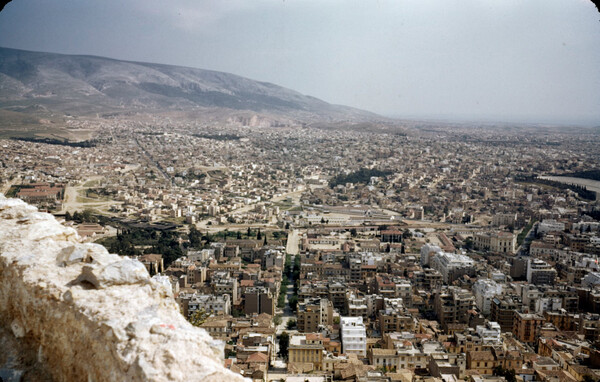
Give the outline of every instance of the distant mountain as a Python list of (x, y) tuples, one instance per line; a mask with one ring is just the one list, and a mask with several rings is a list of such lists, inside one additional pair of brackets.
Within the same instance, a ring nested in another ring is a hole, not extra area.
[(218, 110), (224, 114), (242, 111), (250, 111), (258, 114), (308, 122), (330, 122), (341, 121), (360, 122), (386, 119), (372, 113), (344, 106), (333, 105), (313, 97), (269, 83), (256, 81), (232, 74), (214, 71), (167, 65), (124, 61), (92, 56), (67, 55), (0, 48), (0, 112), (29, 114), (60, 113), (70, 115), (91, 115), (107, 113), (187, 111), (200, 110)]

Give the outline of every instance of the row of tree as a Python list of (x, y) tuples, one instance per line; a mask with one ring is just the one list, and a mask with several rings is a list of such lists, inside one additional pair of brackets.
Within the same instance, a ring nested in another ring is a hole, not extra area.
[(515, 181), (520, 182), (528, 182), (547, 185), (556, 188), (565, 190), (568, 189), (574, 192), (583, 199), (592, 201), (596, 199), (596, 193), (587, 189), (585, 186), (564, 183), (547, 179), (541, 179), (535, 176), (519, 176), (514, 176)]
[[(169, 266), (172, 262), (184, 255), (180, 243), (180, 235), (174, 230), (164, 230), (160, 231), (152, 228), (123, 228), (117, 230), (117, 236), (106, 238), (99, 241), (102, 244), (112, 253), (131, 256), (151, 253), (162, 254), (165, 266)], [(146, 247), (143, 251), (137, 247)]]
[(385, 177), (392, 174), (392, 172), (386, 170), (384, 171), (376, 169), (361, 168), (357, 171), (347, 174), (340, 174), (332, 178), (329, 183), (330, 187), (333, 188), (340, 184), (344, 185), (347, 183), (360, 183), (365, 184), (370, 181), (371, 177)]
[(38, 143), (42, 143), (54, 145), (60, 145), (64, 146), (84, 148), (95, 147), (97, 143), (97, 140), (89, 140), (76, 142), (72, 142), (65, 139), (47, 138), (18, 137), (11, 138), (14, 140), (30, 142)]

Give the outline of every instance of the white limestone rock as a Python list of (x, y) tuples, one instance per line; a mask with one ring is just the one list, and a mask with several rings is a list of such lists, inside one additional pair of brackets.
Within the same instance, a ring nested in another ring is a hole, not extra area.
[(192, 326), (180, 313), (178, 305), (172, 297), (170, 283), (165, 279), (158, 278), (151, 280), (143, 264), (135, 260), (110, 254), (103, 247), (93, 244), (83, 244), (73, 229), (61, 226), (51, 215), (41, 213), (19, 200), (7, 199), (0, 195), (0, 324), (17, 336), (26, 336), (28, 346), (33, 346), (32, 351), (39, 352), (39, 358), (57, 380), (130, 381), (170, 382), (175, 381), (246, 381), (243, 377), (223, 368), (223, 343), (212, 339), (206, 331)]
[(168, 276), (156, 275), (154, 275), (151, 279), (151, 280), (156, 287), (157, 291), (162, 289), (162, 291), (166, 296), (173, 297), (173, 291), (172, 286), (170, 280)]
[(37, 208), (29, 205), (19, 199), (7, 199), (3, 197), (0, 201), (0, 218), (5, 219), (10, 219), (21, 218), (35, 212), (37, 212)]
[(104, 265), (120, 260), (117, 255), (112, 255), (101, 245), (93, 243), (86, 243), (82, 244), (77, 244), (66, 247), (57, 255), (57, 264), (62, 267), (78, 263), (90, 263)]
[(78, 283), (86, 282), (91, 283), (96, 289), (102, 289), (112, 285), (135, 284), (140, 284), (149, 283), (150, 277), (144, 265), (137, 260), (127, 258), (102, 266), (84, 266), (81, 274), (76, 281)]

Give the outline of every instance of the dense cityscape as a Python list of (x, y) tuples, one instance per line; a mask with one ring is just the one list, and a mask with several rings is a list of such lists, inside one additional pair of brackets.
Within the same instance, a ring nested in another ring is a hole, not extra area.
[(20, 138), (0, 140), (0, 192), (37, 206), (77, 230), (82, 241), (103, 244), (110, 252), (140, 260), (155, 280), (169, 285), (184, 317), (224, 343), (224, 367), (254, 381), (491, 381), (595, 381), (600, 380), (600, 209), (598, 205), (600, 141), (595, 130), (557, 133), (540, 127), (514, 129), (508, 126), (423, 123), (419, 126), (340, 130), (309, 126), (262, 126), (254, 121), (238, 120), (216, 126), (156, 116), (151, 119), (121, 118), (71, 119), (69, 129), (91, 132), (86, 140), (74, 143), (61, 140)]

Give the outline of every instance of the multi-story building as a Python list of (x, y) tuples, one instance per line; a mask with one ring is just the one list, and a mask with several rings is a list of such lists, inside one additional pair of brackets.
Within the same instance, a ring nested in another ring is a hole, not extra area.
[(276, 266), (283, 269), (284, 265), (285, 257), (281, 251), (273, 249), (266, 250), (261, 260), (261, 265), (263, 269), (269, 269)]
[(495, 214), (492, 218), (492, 225), (495, 226), (511, 226), (509, 225), (515, 226), (517, 222), (517, 214), (515, 213), (498, 213), (500, 214)]
[(514, 319), (513, 334), (519, 341), (525, 342), (529, 344), (533, 344), (536, 342), (539, 335), (539, 330), (542, 325), (545, 321), (543, 317), (536, 314), (524, 313), (519, 312), (515, 312)]
[(544, 317), (546, 322), (551, 324), (555, 326), (558, 330), (565, 331), (575, 331), (577, 326), (579, 323), (579, 315), (574, 313), (565, 312), (564, 310), (559, 312), (544, 312)]
[(590, 289), (600, 285), (600, 272), (589, 272), (583, 279), (581, 283), (583, 288), (590, 288)]
[(416, 288), (420, 290), (433, 291), (439, 289), (443, 284), (443, 279), (442, 275), (439, 271), (430, 268), (426, 268), (421, 271), (414, 272), (414, 276), (415, 284)]
[(379, 323), (379, 328), (382, 336), (388, 333), (393, 332), (413, 331), (415, 326), (413, 317), (406, 309), (403, 304), (402, 299), (386, 299), (384, 301), (384, 309), (379, 311), (378, 319)]
[(475, 302), (480, 311), (485, 315), (490, 314), (491, 310), (492, 299), (502, 293), (502, 285), (497, 283), (490, 279), (480, 279), (473, 284), (472, 289), (475, 298)]
[(349, 277), (351, 282), (359, 282), (361, 279), (361, 277), (362, 261), (360, 257), (356, 257), (359, 255), (354, 254), (355, 257), (352, 257), (348, 259), (349, 271), (350, 276)]
[(501, 328), (499, 324), (491, 321), (487, 321), (484, 325), (478, 325), (476, 328), (476, 332), (481, 339), (484, 345), (499, 344), (501, 343)]
[(585, 248), (590, 242), (589, 236), (568, 234), (563, 236), (565, 245), (567, 245), (572, 251), (579, 252), (584, 252)]
[(558, 311), (562, 309), (562, 299), (558, 297), (542, 297), (535, 300), (535, 313), (542, 315), (546, 312), (554, 312)]
[(579, 333), (584, 335), (586, 339), (591, 342), (595, 342), (600, 341), (600, 315), (591, 313), (580, 314), (579, 325)]
[[(291, 367), (298, 364), (312, 364), (312, 370), (320, 371), (323, 370), (323, 359), (324, 347), (322, 338), (316, 334), (307, 334), (305, 335), (293, 335), (290, 339), (288, 350), (288, 359)], [(307, 369), (303, 368), (301, 369), (305, 370)]]
[(271, 315), (275, 315), (275, 300), (272, 295), (268, 288), (262, 287), (250, 287), (245, 290), (244, 297), (244, 314), (251, 314), (255, 313), (259, 314), (264, 313)]
[(333, 325), (333, 303), (327, 299), (321, 298), (313, 298), (304, 301), (303, 303), (298, 304), (297, 314), (296, 312), (297, 320), (297, 327), (300, 332), (307, 333), (318, 332), (321, 325)]
[(412, 295), (412, 285), (408, 280), (397, 277), (391, 277), (387, 274), (378, 274), (374, 279), (372, 285), (374, 289), (374, 293), (386, 298), (402, 298), (406, 306), (410, 306)]
[(363, 322), (363, 317), (341, 317), (340, 322), (340, 328), (342, 344), (342, 352), (346, 354), (356, 354), (362, 357), (366, 357), (367, 346), (367, 341), (366, 328)]
[(433, 245), (429, 244), (426, 244), (421, 247), (420, 254), (420, 262), (421, 266), (423, 266), (430, 265), (430, 261), (433, 256), (438, 253), (442, 252), (442, 249), (438, 246)]
[(470, 331), (466, 332), (455, 332), (449, 341), (448, 351), (453, 354), (464, 354), (469, 352), (478, 351), (482, 350), (483, 345), (483, 341), (481, 337), (475, 334)]
[(217, 315), (227, 315), (231, 314), (231, 301), (229, 295), (225, 294), (219, 296), (215, 295), (207, 295), (193, 294), (187, 302), (187, 310), (184, 306), (184, 313), (187, 311), (188, 316), (199, 310), (203, 310), (207, 313), (211, 313)]
[(537, 229), (538, 233), (543, 234), (545, 234), (551, 232), (563, 232), (565, 229), (565, 225), (563, 222), (559, 222), (555, 220), (549, 219), (544, 219), (542, 222), (538, 223)]
[(369, 350), (369, 360), (370, 364), (380, 369), (387, 370), (398, 370), (398, 361), (399, 357), (395, 349), (388, 349), (374, 348)]
[(334, 308), (340, 311), (344, 309), (345, 305), (345, 301), (347, 286), (345, 283), (337, 282), (329, 282), (327, 290), (329, 299), (333, 304)]
[(431, 267), (435, 269), (441, 273), (444, 283), (450, 284), (455, 280), (464, 275), (475, 276), (475, 269), (474, 262), (470, 257), (463, 255), (441, 252), (435, 254), (431, 260)]
[(474, 296), (467, 290), (451, 286), (452, 287), (447, 287), (435, 292), (434, 303), (434, 310), (438, 318), (438, 320), (444, 329), (447, 329), (448, 324), (459, 323), (468, 323), (468, 311), (473, 309), (475, 301)]
[(557, 271), (546, 262), (538, 259), (529, 259), (527, 264), (527, 282), (531, 284), (537, 285), (546, 284), (553, 284), (557, 274)]
[(493, 370), (496, 366), (496, 361), (493, 353), (489, 350), (483, 350), (481, 351), (475, 351), (467, 353), (467, 369), (475, 371), (482, 375), (493, 375)]
[(220, 272), (213, 275), (212, 282), (213, 290), (213, 294), (219, 295), (224, 294), (229, 294), (232, 302), (236, 302), (238, 298), (238, 279), (229, 276), (229, 272)]
[(516, 235), (509, 232), (482, 232), (474, 235), (473, 242), (475, 249), (499, 253), (515, 253), (516, 249)]

